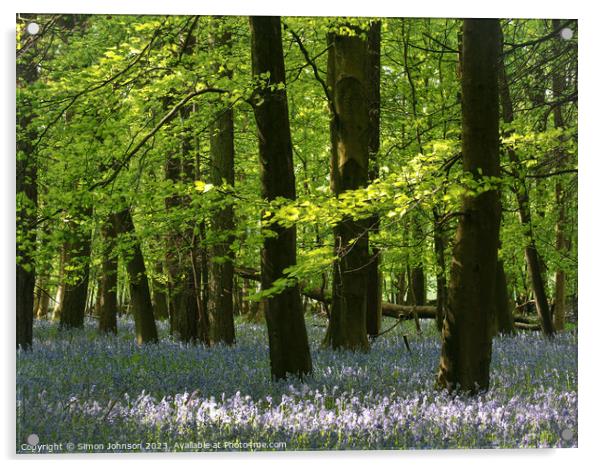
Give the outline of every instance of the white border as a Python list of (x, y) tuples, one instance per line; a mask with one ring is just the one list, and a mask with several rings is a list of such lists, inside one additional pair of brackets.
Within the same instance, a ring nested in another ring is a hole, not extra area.
[(373, 0), (354, 2), (338, 0), (265, 1), (221, 0), (214, 2), (203, 0), (136, 1), (106, 0), (96, 3), (71, 0), (21, 0), (12, 4), (2, 1), (2, 42), (3, 65), (1, 75), (3, 108), (1, 125), (3, 148), (0, 173), (4, 179), (1, 184), (2, 256), (0, 295), (4, 320), (2, 348), (6, 353), (2, 362), (4, 383), (1, 387), (3, 406), (0, 439), (3, 454), (10, 464), (15, 463), (14, 446), (14, 186), (15, 103), (14, 82), (14, 44), (15, 16), (16, 12), (73, 13), (198, 14), (257, 14), (341, 16), (365, 16), (579, 18), (579, 93), (581, 97), (579, 113), (580, 166), (579, 187), (579, 264), (581, 317), (579, 331), (579, 449), (571, 450), (393, 452), (312, 452), (277, 454), (176, 454), (143, 456), (127, 455), (103, 455), (63, 457), (18, 457), (26, 466), (55, 460), (62, 464), (87, 462), (94, 466), (111, 462), (157, 466), (165, 463), (245, 466), (263, 466), (273, 463), (307, 467), (308, 463), (339, 463), (352, 466), (371, 464), (373, 460), (386, 465), (413, 464), (423, 468), (445, 464), (460, 464), (464, 467), (482, 465), (508, 467), (509, 463), (544, 463), (548, 466), (587, 466), (589, 460), (600, 458), (595, 451), (599, 447), (601, 394), (600, 364), (601, 318), (602, 314), (601, 299), (597, 293), (602, 287), (599, 272), (602, 262), (600, 252), (601, 236), (600, 208), (602, 176), (600, 131), (602, 127), (602, 106), (600, 100), (600, 33), (602, 22), (592, 2), (578, 1), (539, 1), (509, 0), (473, 3), (465, 0), (416, 2)]

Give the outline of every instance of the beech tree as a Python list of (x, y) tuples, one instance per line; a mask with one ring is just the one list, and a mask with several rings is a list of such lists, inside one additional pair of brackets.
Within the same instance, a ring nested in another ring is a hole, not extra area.
[(118, 275), (118, 258), (116, 254), (116, 239), (117, 233), (113, 222), (113, 218), (109, 217), (101, 229), (104, 246), (104, 250), (102, 254), (101, 274), (100, 285), (98, 293), (99, 301), (99, 331), (106, 333), (117, 334), (117, 297)]
[[(292, 163), (292, 150), (281, 33), (280, 17), (250, 17), (252, 64), (253, 75), (260, 83), (256, 91), (256, 99), (253, 108), (258, 131), (262, 197), (269, 201), (281, 197), (292, 200), (296, 197), (295, 181)], [(265, 313), (269, 339), (271, 372), (273, 379), (285, 379), (289, 373), (301, 377), (312, 372), (312, 365), (298, 284), (292, 283), (279, 293), (265, 299)], [(296, 227), (283, 227), (275, 222), (269, 229), (276, 235), (265, 237), (261, 254), (261, 284), (263, 289), (270, 289), (276, 280), (282, 278), (286, 269), (296, 264)], [(365, 329), (365, 314), (361, 319)]]
[(128, 240), (131, 244), (131, 252), (126, 254), (126, 261), (128, 277), (128, 281), (133, 315), (135, 323), (136, 339), (138, 344), (142, 344), (154, 342), (158, 341), (158, 335), (156, 325), (154, 318), (153, 309), (144, 259), (136, 234), (131, 214), (130, 208), (126, 207), (114, 214), (114, 223), (120, 235), (124, 236), (128, 236)]
[[(475, 195), (468, 194), (463, 197), (462, 214), (457, 229), (452, 261), (448, 305), (443, 327), (441, 358), (437, 380), (440, 386), (449, 390), (459, 389), (471, 392), (488, 389), (492, 341), (489, 328), (495, 306), (495, 291), (497, 251), (499, 241), (500, 209), (499, 193), (497, 189), (491, 188)], [(500, 176), (499, 149), (498, 73), (500, 40), (498, 20), (489, 19), (466, 19), (463, 26), (461, 74), (462, 86), (462, 145), (463, 169), (478, 181), (488, 177), (493, 181)]]
[(37, 68), (33, 59), (35, 55), (35, 48), (23, 53), (17, 62), (17, 144), (16, 167), (16, 199), (17, 203), (16, 226), (17, 235), (16, 252), (16, 322), (17, 326), (16, 339), (17, 348), (27, 349), (32, 346), (32, 337), (35, 277), (35, 267), (33, 251), (35, 250), (36, 234), (37, 200), (38, 196), (37, 183), (37, 164), (33, 144), (37, 133), (32, 125), (35, 111), (33, 96), (29, 95), (28, 89), (38, 78)]
[[(218, 209), (212, 218), (213, 229), (216, 240), (212, 250), (209, 303), (211, 342), (222, 342), (229, 345), (233, 344), (235, 340), (233, 291), (234, 287), (234, 271), (232, 258), (231, 245), (233, 241), (234, 217), (233, 207), (230, 203)], [(234, 135), (233, 112), (231, 105), (217, 101), (215, 105), (216, 109), (210, 131), (210, 145), (211, 161), (210, 180), (216, 187), (225, 184), (234, 187)], [(212, 39), (214, 49), (225, 50), (225, 56), (229, 55), (232, 46), (231, 32), (216, 19), (215, 31)], [(220, 66), (224, 71), (220, 73), (227, 78), (232, 78), (232, 73), (227, 68), (229, 64), (216, 64), (216, 71), (219, 75)]]
[[(366, 186), (368, 182), (369, 150), (368, 132), (370, 127), (367, 78), (368, 46), (361, 30), (348, 28), (342, 33), (329, 33), (328, 70), (328, 85), (331, 95), (331, 119), (330, 124), (331, 146), (331, 189), (335, 195)], [(368, 222), (364, 219), (355, 219), (350, 213), (334, 227), (335, 252), (338, 257), (333, 270), (332, 305), (325, 343), (335, 349), (369, 350), (366, 325), (369, 257), (368, 252)]]

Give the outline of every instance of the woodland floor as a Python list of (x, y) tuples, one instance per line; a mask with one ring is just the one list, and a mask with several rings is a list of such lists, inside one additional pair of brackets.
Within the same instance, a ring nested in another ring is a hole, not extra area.
[[(267, 342), (264, 326), (237, 322), (237, 344), (234, 348), (186, 346), (169, 339), (166, 324), (160, 324), (161, 343), (140, 348), (134, 344), (132, 321), (120, 320), (118, 337), (98, 337), (95, 322), (87, 321), (84, 329), (73, 332), (59, 331), (56, 324), (37, 320), (34, 331), (34, 350), (17, 354), (17, 451), (24, 454), (36, 449), (24, 445), (31, 433), (39, 435), (38, 451), (94, 452), (230, 450), (281, 450), (285, 450), (358, 449), (577, 447), (577, 331), (565, 332), (550, 342), (534, 331), (495, 339), (491, 370), (492, 386), (489, 392), (473, 398), (453, 396), (433, 390), (440, 347), (432, 322), (423, 321), (423, 336), (417, 336), (412, 323), (406, 323), (376, 340), (369, 354), (330, 351), (320, 348), (325, 323), (317, 317), (306, 317), (315, 372), (305, 383), (295, 381), (274, 383), (270, 381)], [(412, 351), (406, 351), (401, 334), (407, 333)]]

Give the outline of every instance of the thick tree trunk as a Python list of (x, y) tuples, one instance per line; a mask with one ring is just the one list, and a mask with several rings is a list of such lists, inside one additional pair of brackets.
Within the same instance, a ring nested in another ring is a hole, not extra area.
[[(437, 380), (440, 387), (450, 390), (459, 389), (473, 393), (488, 389), (492, 340), (489, 326), (495, 306), (495, 283), (501, 209), (498, 190), (490, 190), (476, 195), (465, 195), (462, 205), (463, 214), (458, 225), (451, 269), (448, 307), (443, 329), (441, 358)], [(498, 69), (500, 47), (499, 20), (466, 19), (463, 28), (462, 63), (462, 149), (464, 170), (477, 179), (490, 176), (499, 177), (500, 169), (499, 156)]]
[(37, 160), (33, 145), (37, 132), (33, 125), (35, 103), (27, 94), (27, 88), (37, 80), (38, 76), (36, 62), (28, 52), (24, 57), (17, 62), (17, 99), (16, 184), (16, 323), (16, 348), (31, 349), (33, 336), (34, 293), (35, 289), (35, 267), (34, 256), (36, 241), (36, 217), (38, 192), (37, 185)]
[[(217, 241), (212, 245), (209, 305), (210, 333), (212, 343), (234, 344), (235, 339), (233, 299), (233, 285), (234, 271), (230, 247), (233, 241), (234, 219), (233, 205), (228, 204), (219, 208), (213, 216), (213, 231)], [(214, 115), (214, 122), (210, 129), (211, 181), (215, 186), (220, 186), (225, 183), (234, 187), (234, 139), (233, 112), (232, 108), (218, 101), (219, 108)], [(231, 47), (231, 33), (227, 30), (214, 37), (213, 47), (229, 55)], [(225, 75), (231, 78), (231, 73), (226, 69)]]
[(101, 233), (103, 240), (103, 250), (101, 278), (98, 294), (99, 298), (98, 302), (99, 310), (99, 331), (102, 333), (110, 333), (117, 334), (117, 279), (118, 259), (115, 254), (116, 238), (117, 233), (113, 224), (113, 220), (109, 218), (101, 228)]
[[(331, 33), (329, 37), (328, 66), (328, 85), (331, 90), (331, 189), (336, 196), (348, 190), (353, 190), (367, 185), (369, 160), (368, 130), (370, 126), (366, 65), (368, 58), (367, 42), (359, 35), (339, 35)], [(333, 278), (333, 298), (325, 344), (335, 349), (345, 349), (367, 351), (369, 347), (366, 325), (369, 263), (367, 220), (356, 220), (348, 217), (338, 223), (334, 230), (335, 252), (338, 258), (334, 265)]]
[[(262, 85), (255, 91), (260, 100), (253, 107), (258, 131), (262, 197), (269, 201), (281, 196), (294, 201), (296, 194), (286, 89), (271, 89)], [(271, 372), (273, 379), (282, 379), (291, 374), (301, 377), (312, 372), (311, 358), (298, 285), (293, 284), (280, 293), (265, 300), (265, 313), (269, 339)], [(270, 84), (285, 84), (285, 73), (281, 33), (280, 17), (250, 17), (252, 45), (252, 69), (255, 79), (269, 73)], [(277, 224), (269, 226), (276, 235), (265, 238), (261, 256), (261, 285), (264, 290), (270, 288), (276, 279), (283, 277), (285, 269), (296, 264), (296, 227), (286, 228)], [(366, 317), (362, 317), (364, 326)]]
[(129, 288), (132, 311), (135, 323), (136, 339), (138, 344), (157, 342), (158, 338), (157, 330), (154, 318), (152, 304), (144, 260), (138, 239), (137, 239), (131, 213), (129, 207), (115, 214), (113, 221), (118, 233), (122, 235), (128, 235), (130, 238), (131, 251), (127, 254), (126, 265), (129, 281)]
[[(380, 146), (380, 61), (381, 21), (372, 21), (368, 33), (368, 51), (366, 76), (368, 81), (367, 94), (369, 119), (368, 124), (369, 180), (373, 181), (379, 177), (378, 160), (377, 158)], [(368, 335), (376, 336), (380, 333), (382, 320), (381, 304), (382, 300), (382, 276), (380, 272), (380, 264), (381, 254), (377, 247), (372, 245), (367, 275), (367, 297), (366, 326)], [(369, 219), (370, 233), (379, 234), (379, 216), (375, 215)]]
[[(535, 241), (532, 225), (529, 194), (527, 185), (519, 170), (521, 163), (514, 149), (510, 147), (506, 150), (512, 165), (512, 171), (515, 182), (514, 190), (516, 195), (519, 211), (520, 222), (524, 228), (528, 243), (525, 249), (525, 255), (536, 303), (536, 308), (541, 321), (543, 331), (548, 336), (553, 336), (554, 330), (549, 305), (546, 294), (540, 258)], [(513, 123), (513, 108), (505, 68), (502, 60), (499, 69), (499, 87), (503, 121), (507, 123)]]

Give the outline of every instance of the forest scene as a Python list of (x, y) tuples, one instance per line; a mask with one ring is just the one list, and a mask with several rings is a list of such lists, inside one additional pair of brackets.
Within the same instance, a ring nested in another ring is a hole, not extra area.
[(55, 453), (527, 448), (577, 447), (578, 239), (578, 25), (575, 19), (433, 18), (17, 14), (16, 23), (16, 453)]

